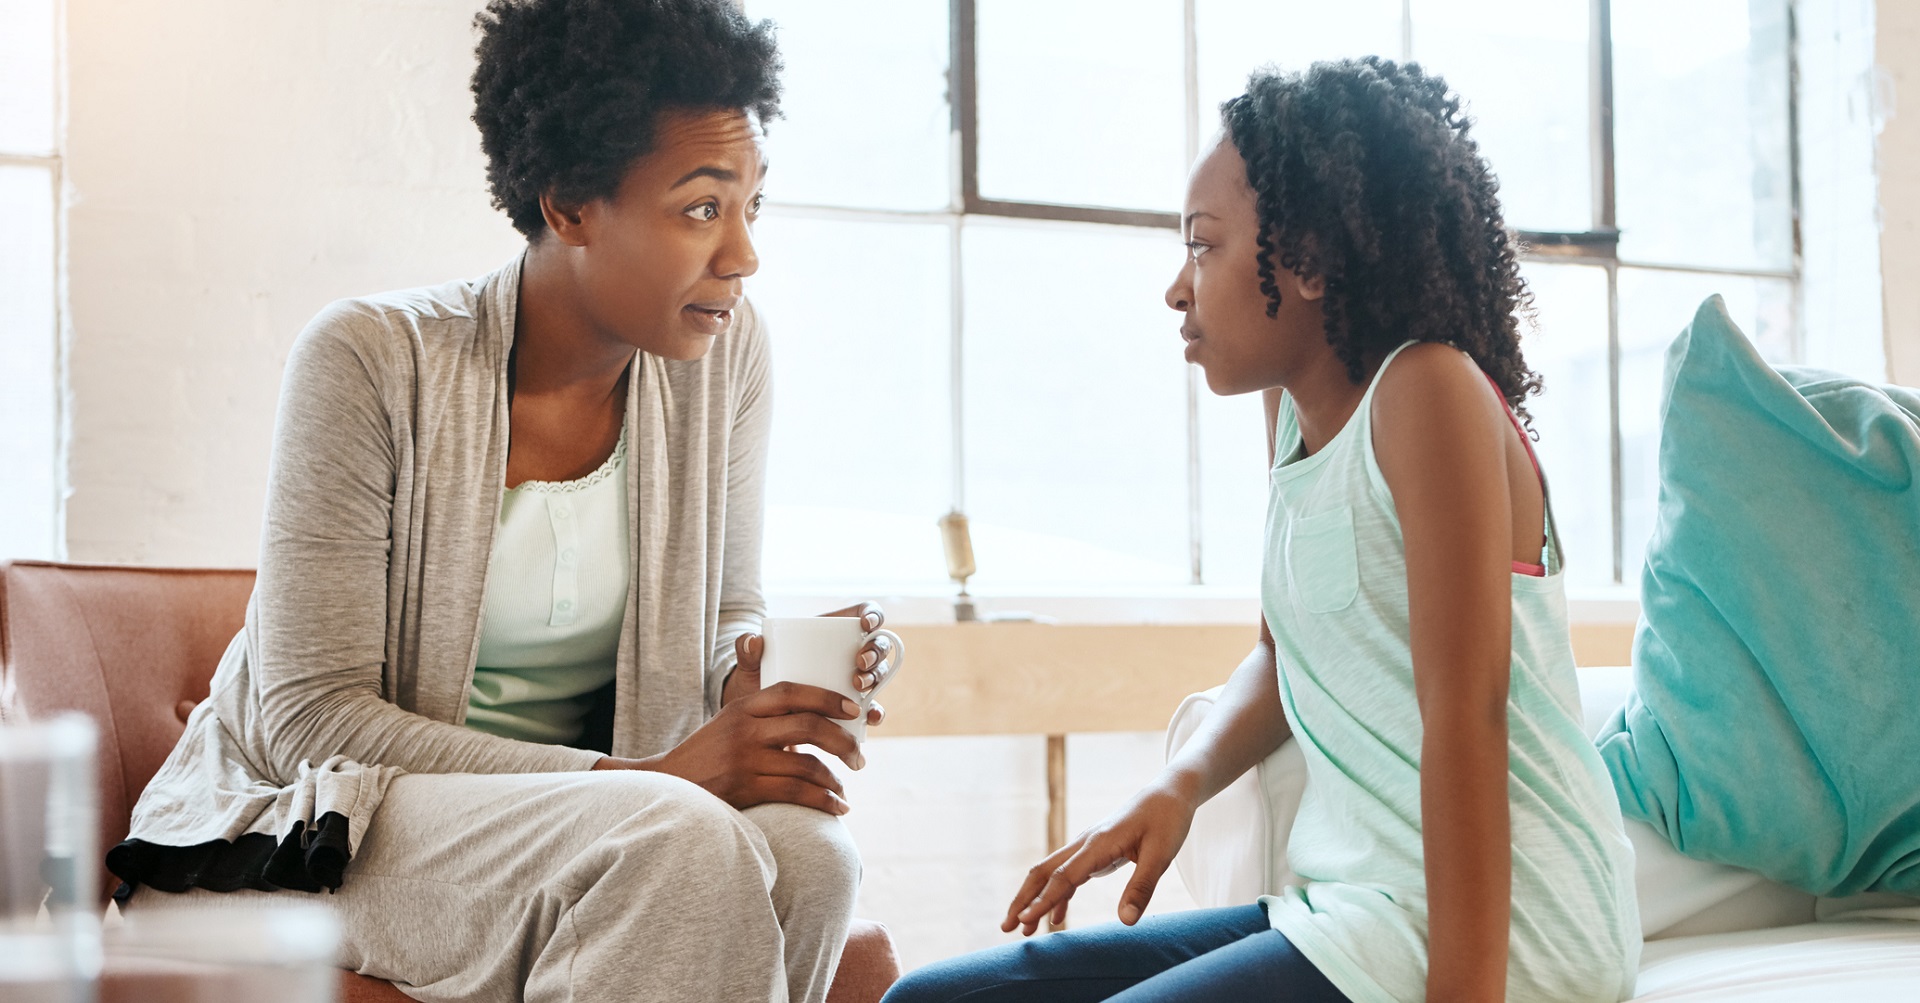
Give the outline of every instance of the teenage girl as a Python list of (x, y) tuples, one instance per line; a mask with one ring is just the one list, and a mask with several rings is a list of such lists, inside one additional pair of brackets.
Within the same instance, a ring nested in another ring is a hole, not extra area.
[[(1445, 82), (1413, 65), (1372, 58), (1315, 65), (1304, 74), (1255, 74), (1246, 93), (1223, 104), (1224, 131), (1203, 151), (1190, 176), (1182, 224), (1188, 255), (1165, 299), (1181, 315), (1185, 352), (1217, 394), (1264, 393), (1272, 456), (1260, 643), (1234, 673), (1212, 716), (1152, 785), (1029, 871), (1002, 925), (1029, 935), (1091, 876), (1134, 862), (1116, 925), (1056, 934), (938, 963), (907, 977), (887, 1003), (1025, 1001), (1351, 1000), (1360, 1003), (1527, 1000), (1615, 1002), (1631, 996), (1640, 947), (1631, 853), (1608, 776), (1582, 727), (1557, 548), (1543, 480), (1519, 415), (1540, 381), (1522, 361), (1517, 316), (1530, 306), (1490, 173)], [(1196, 808), (1291, 738), (1302, 746), (1310, 775), (1288, 847), (1300, 884), (1249, 905), (1139, 919), (1187, 833)]]

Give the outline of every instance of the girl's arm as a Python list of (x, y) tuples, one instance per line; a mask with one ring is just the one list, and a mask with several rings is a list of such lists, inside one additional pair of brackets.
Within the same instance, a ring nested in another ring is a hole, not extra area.
[(1213, 712), (1163, 772), (1110, 817), (1084, 832), (1031, 868), (1004, 917), (1001, 930), (1033, 934), (1042, 920), (1051, 915), (1056, 924), (1063, 920), (1067, 903), (1080, 885), (1131, 860), (1136, 868), (1121, 897), (1118, 916), (1129, 926), (1141, 917), (1159, 881), (1184, 842), (1197, 808), (1280, 746), (1290, 734), (1279, 699), (1273, 643), (1263, 621), (1261, 641), (1234, 672)]
[(1505, 994), (1511, 901), (1511, 840), (1508, 798), (1507, 702), (1511, 657), (1511, 558), (1514, 539), (1505, 444), (1511, 427), (1485, 379), (1467, 355), (1442, 344), (1409, 347), (1383, 378), (1374, 399), (1375, 453), (1395, 504), (1405, 540), (1413, 666), (1423, 728), (1420, 793), (1429, 917), (1428, 1001), (1499, 1001)]
[(1185, 797), (1197, 808), (1278, 749), (1291, 735), (1281, 703), (1277, 683), (1277, 661), (1272, 636), (1263, 616), (1259, 641), (1231, 676), (1212, 712), (1164, 769), (1161, 782)]

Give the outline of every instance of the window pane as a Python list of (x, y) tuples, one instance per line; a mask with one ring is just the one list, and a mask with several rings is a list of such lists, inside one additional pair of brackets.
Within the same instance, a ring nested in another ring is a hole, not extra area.
[(53, 150), (54, 76), (54, 53), (53, 0), (0, 0), (0, 153), (46, 154)]
[(1472, 132), (1500, 181), (1504, 217), (1510, 226), (1534, 230), (1585, 231), (1593, 225), (1589, 131), (1589, 15), (1587, 2), (1538, 3), (1533, 0), (1414, 0), (1413, 57), (1429, 70), (1438, 71), (1465, 100), (1466, 112), (1475, 120)]
[(1680, 5), (1666, 0), (1615, 0), (1613, 7), (1616, 107), (1617, 198), (1623, 260), (1733, 267), (1789, 268), (1792, 256), (1787, 0), (1698, 0)]
[(1528, 365), (1542, 376), (1543, 391), (1526, 403), (1539, 438), (1536, 447), (1549, 487), (1553, 514), (1565, 554), (1568, 583), (1575, 586), (1605, 586), (1613, 583), (1612, 494), (1608, 360), (1607, 276), (1602, 268), (1529, 262), (1522, 269), (1535, 297), (1537, 328), (1523, 333), (1523, 349)]
[(1874, 108), (1874, 5), (1861, 0), (1851, 3), (1800, 4), (1795, 8), (1796, 114), (1800, 201), (1799, 220), (1802, 253), (1800, 275), (1802, 363), (1876, 381), (1887, 379), (1883, 280), (1880, 255), (1881, 225), (1875, 139), (1884, 110)]
[(1301, 71), (1313, 62), (1372, 54), (1398, 58), (1400, 48), (1401, 0), (1351, 0), (1338, 4), (1281, 4), (1268, 0), (1196, 0), (1195, 11), (1200, 100), (1200, 124), (1203, 137), (1218, 125), (1218, 104), (1243, 92), (1249, 72), (1268, 63), (1286, 71)]
[(1162, 292), (1181, 264), (1180, 249), (1172, 232), (1071, 224), (1023, 224), (970, 220), (964, 235), (966, 494), (982, 590), (1015, 586), (1179, 586), (1189, 582), (1185, 372), (1176, 316), (1162, 303)]
[(1261, 393), (1252, 393), (1223, 398), (1212, 393), (1201, 377), (1199, 422), (1201, 463), (1202, 573), (1204, 584), (1258, 593), (1264, 546), (1265, 519), (1268, 497), (1268, 450)]
[(53, 184), (50, 169), (36, 166), (0, 166), (0, 249), (0, 470), (7, 473), (0, 477), (0, 559), (56, 557), (56, 338), (54, 308), (55, 269)]
[(778, 202), (898, 209), (941, 209), (952, 199), (949, 177), (951, 113), (947, 102), (948, 16), (945, 4), (851, 0), (829, 4), (799, 0), (748, 0), (749, 16), (774, 19), (786, 68), (782, 75), (784, 117), (772, 123), (768, 132), (769, 198)]
[(762, 269), (750, 280), (749, 292), (769, 325), (775, 370), (774, 423), (768, 479), (768, 515), (763, 574), (770, 589), (812, 586), (861, 590), (947, 581), (936, 519), (949, 508), (951, 464), (948, 373), (950, 353), (949, 237), (946, 225), (860, 222), (798, 218), (773, 213), (760, 220), (756, 235)]
[(1620, 271), (1621, 417), (1623, 492), (1623, 566), (1629, 583), (1637, 583), (1656, 513), (1658, 484), (1659, 409), (1667, 348), (1709, 295), (1721, 294), (1734, 321), (1772, 365), (1791, 361), (1792, 285), (1789, 281), (1624, 268)]
[(1010, 0), (978, 0), (976, 32), (980, 191), (987, 198), (1154, 210), (1177, 210), (1185, 181), (1184, 15), (1180, 0), (1133, 0), (1125, 5), (1095, 0), (1062, 0), (1038, 5)]

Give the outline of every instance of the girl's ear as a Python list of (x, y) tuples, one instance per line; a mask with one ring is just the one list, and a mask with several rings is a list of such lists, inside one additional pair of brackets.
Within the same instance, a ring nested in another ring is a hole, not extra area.
[(1324, 277), (1318, 274), (1303, 276), (1295, 274), (1292, 278), (1302, 300), (1315, 301), (1324, 298), (1326, 290), (1326, 285)]

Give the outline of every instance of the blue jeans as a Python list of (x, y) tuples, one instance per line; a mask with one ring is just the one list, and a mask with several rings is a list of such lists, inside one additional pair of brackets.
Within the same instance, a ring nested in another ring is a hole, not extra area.
[(1272, 1000), (1287, 1003), (1347, 1003), (1347, 999), (1280, 932), (1271, 929), (1263, 906), (1253, 905), (1175, 913), (1149, 918), (1132, 927), (1115, 923), (1043, 936), (941, 961), (908, 974), (888, 992), (881, 1003), (1188, 1003), (1204, 1001)]

